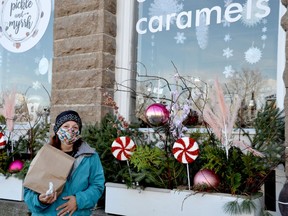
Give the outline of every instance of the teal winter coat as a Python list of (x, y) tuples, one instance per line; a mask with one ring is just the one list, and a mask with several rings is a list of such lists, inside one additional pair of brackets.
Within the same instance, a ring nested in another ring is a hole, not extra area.
[(67, 201), (62, 199), (63, 197), (72, 195), (76, 196), (77, 206), (77, 210), (73, 214), (73, 216), (89, 216), (92, 214), (92, 210), (96, 205), (104, 190), (104, 175), (103, 170), (98, 154), (87, 144), (83, 142), (75, 156), (76, 160), (75, 160), (73, 168), (65, 184), (64, 188), (62, 192), (58, 197), (56, 201), (50, 205), (47, 205), (40, 202), (38, 198), (39, 194), (27, 188), (24, 188), (24, 200), (27, 205), (29, 210), (32, 212), (32, 216), (56, 216), (60, 210), (56, 211), (55, 209)]

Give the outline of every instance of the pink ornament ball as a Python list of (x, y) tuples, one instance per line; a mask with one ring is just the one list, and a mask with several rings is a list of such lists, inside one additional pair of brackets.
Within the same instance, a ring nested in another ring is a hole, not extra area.
[(21, 171), (24, 165), (24, 163), (20, 160), (16, 160), (12, 162), (11, 162), (8, 169), (9, 172), (12, 173)]
[(152, 104), (146, 109), (145, 114), (145, 116), (148, 122), (153, 126), (160, 126), (164, 125), (168, 122), (169, 118), (169, 112), (166, 107), (165, 105), (158, 103), (154, 103), (156, 104)]
[(208, 189), (215, 188), (216, 188), (219, 186), (220, 182), (219, 178), (216, 173), (212, 170), (206, 169), (204, 169), (197, 172), (194, 178), (194, 187), (200, 188), (201, 187)]

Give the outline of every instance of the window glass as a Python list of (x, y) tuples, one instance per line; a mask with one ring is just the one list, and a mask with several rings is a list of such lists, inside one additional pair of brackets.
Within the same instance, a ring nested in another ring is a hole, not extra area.
[(28, 108), (32, 113), (37, 111), (38, 108), (50, 106), (51, 79), (52, 73), (53, 41), (53, 11), (54, 1), (42, 0), (29, 0), (25, 1), (13, 0), (4, 0), (0, 6), (1, 11), (0, 24), (0, 89), (1, 93), (15, 91), (17, 92), (17, 105), (21, 104), (24, 99), (28, 104)]
[[(280, 1), (264, 0), (229, 0), (215, 1), (203, 0), (199, 1), (183, 0), (138, 0), (138, 17), (136, 23), (136, 32), (138, 39), (137, 59), (138, 65), (137, 71), (140, 76), (138, 80), (145, 79), (149, 76), (157, 76), (149, 80), (149, 84), (139, 82), (141, 91), (151, 92), (154, 97), (171, 97), (164, 81), (156, 77), (165, 78), (169, 84), (174, 83), (176, 71), (182, 77), (197, 85), (204, 86), (213, 85), (215, 79), (219, 80), (223, 87), (227, 99), (232, 98), (237, 94), (243, 98), (242, 105), (248, 107), (253, 105), (255, 109), (260, 109), (268, 99), (276, 99), (277, 81), (277, 55)], [(141, 105), (141, 97), (136, 104)]]

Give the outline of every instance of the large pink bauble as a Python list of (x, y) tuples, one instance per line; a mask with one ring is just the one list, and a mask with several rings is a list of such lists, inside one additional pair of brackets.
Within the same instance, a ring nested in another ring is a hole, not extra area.
[(22, 169), (24, 165), (24, 163), (20, 160), (14, 160), (16, 161), (11, 162), (9, 166), (8, 171), (14, 173), (12, 172), (17, 172), (21, 170), (22, 170)]
[(163, 125), (167, 123), (169, 119), (169, 112), (166, 107), (165, 105), (158, 103), (154, 103), (156, 104), (152, 104), (146, 109), (145, 116), (147, 120), (151, 125), (155, 126), (159, 126)]
[(208, 169), (204, 169), (197, 172), (194, 178), (194, 186), (198, 187), (201, 186), (208, 188), (216, 188), (218, 187), (220, 182), (219, 178), (215, 173), (214, 171)]

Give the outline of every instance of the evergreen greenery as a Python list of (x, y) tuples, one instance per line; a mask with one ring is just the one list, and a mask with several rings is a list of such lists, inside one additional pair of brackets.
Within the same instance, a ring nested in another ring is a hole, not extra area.
[[(239, 196), (245, 195), (247, 199), (241, 203), (237, 201), (229, 203), (225, 206), (226, 212), (233, 214), (249, 212), (255, 208), (252, 198), (258, 193), (266, 178), (273, 169), (280, 163), (284, 162), (284, 119), (283, 112), (275, 107), (275, 103), (266, 104), (262, 111), (257, 113), (254, 123), (256, 134), (243, 133), (250, 139), (253, 148), (263, 153), (264, 157), (255, 156), (252, 152), (243, 150), (236, 146), (232, 146), (229, 150), (229, 155), (228, 159), (225, 150), (219, 141), (215, 137), (213, 133), (208, 133), (192, 132), (187, 134), (199, 143), (200, 152), (199, 156), (189, 167), (191, 180), (197, 171), (205, 168), (213, 170), (220, 177), (220, 186), (214, 189), (204, 187), (200, 188), (193, 187), (194, 190), (210, 192), (214, 190), (217, 192), (233, 194)], [(100, 123), (84, 127), (82, 134), (84, 139), (98, 151), (104, 168), (106, 180), (110, 182), (126, 183), (128, 187), (136, 187), (181, 188), (186, 188), (187, 184), (187, 173), (184, 164), (179, 163), (174, 157), (171, 151), (173, 141), (171, 137), (166, 137), (166, 143), (160, 135), (168, 131), (163, 127), (156, 128), (153, 133), (140, 133), (137, 125), (125, 129), (120, 127), (119, 121), (115, 115), (107, 114)], [(121, 136), (129, 136), (135, 142), (137, 146), (129, 161), (120, 161), (115, 158), (111, 151), (111, 145), (116, 138)], [(263, 216), (268, 214), (263, 211)]]
[(220, 185), (217, 189), (218, 191), (228, 193), (242, 195), (242, 194), (251, 195), (259, 191), (269, 173), (280, 163), (284, 163), (283, 157), (284, 155), (284, 118), (283, 113), (279, 109), (275, 107), (275, 103), (266, 104), (262, 111), (258, 113), (254, 121), (255, 135), (243, 134), (249, 137), (253, 148), (264, 154), (263, 157), (256, 156), (249, 152), (242, 151), (237, 147), (233, 147), (229, 149), (229, 158), (226, 158), (225, 151), (218, 142), (217, 140), (211, 140), (208, 144), (206, 143), (200, 153), (199, 159), (203, 165), (203, 168), (207, 168), (213, 170), (220, 178)]
[(183, 185), (183, 181), (186, 177), (185, 166), (176, 161), (174, 157), (169, 157), (163, 149), (155, 146), (151, 146), (151, 143), (146, 145), (138, 146), (134, 153), (131, 157), (130, 161), (132, 165), (135, 170), (132, 174), (135, 182), (143, 187), (148, 186), (152, 187), (167, 188), (175, 188), (180, 185)]
[[(93, 125), (87, 125), (83, 128), (82, 135), (83, 139), (88, 142), (91, 146), (95, 148), (99, 155), (104, 169), (106, 181), (111, 182), (125, 183), (129, 187), (139, 186), (144, 187), (149, 186), (165, 188), (174, 188), (186, 181), (185, 167), (183, 165), (176, 161), (172, 154), (164, 151), (164, 147), (157, 146), (157, 139), (155, 138), (156, 134), (149, 134), (154, 137), (150, 137), (139, 131), (139, 127), (137, 124), (126, 129), (118, 127), (119, 123), (117, 117), (111, 114), (107, 114), (100, 123)], [(114, 140), (121, 136), (128, 136), (136, 143), (137, 147), (129, 161), (118, 161), (113, 155), (111, 151), (111, 146)], [(154, 142), (150, 140), (156, 140)]]
[(133, 129), (126, 130), (116, 127), (119, 123), (117, 117), (111, 114), (107, 114), (100, 123), (96, 123), (95, 125), (88, 125), (84, 126), (81, 134), (84, 140), (92, 147), (97, 151), (99, 155), (102, 162), (103, 168), (104, 168), (106, 181), (117, 182), (125, 182), (128, 184), (132, 184), (130, 177), (129, 172), (126, 161), (120, 161), (116, 160), (111, 151), (111, 145), (116, 138), (120, 136), (129, 136), (134, 137), (139, 135), (138, 131), (131, 130)]
[[(16, 140), (13, 141), (13, 153), (11, 150), (12, 141), (9, 140), (4, 149), (0, 150), (0, 173), (1, 173), (8, 177), (13, 174), (16, 177), (20, 179), (24, 179), (29, 167), (31, 161), (34, 157), (40, 148), (45, 144), (49, 142), (49, 135), (50, 123), (40, 122), (29, 129), (26, 134), (22, 135)], [(11, 173), (10, 174), (8, 170), (10, 163), (17, 159), (22, 160), (24, 164), (23, 168), (19, 172)]]

